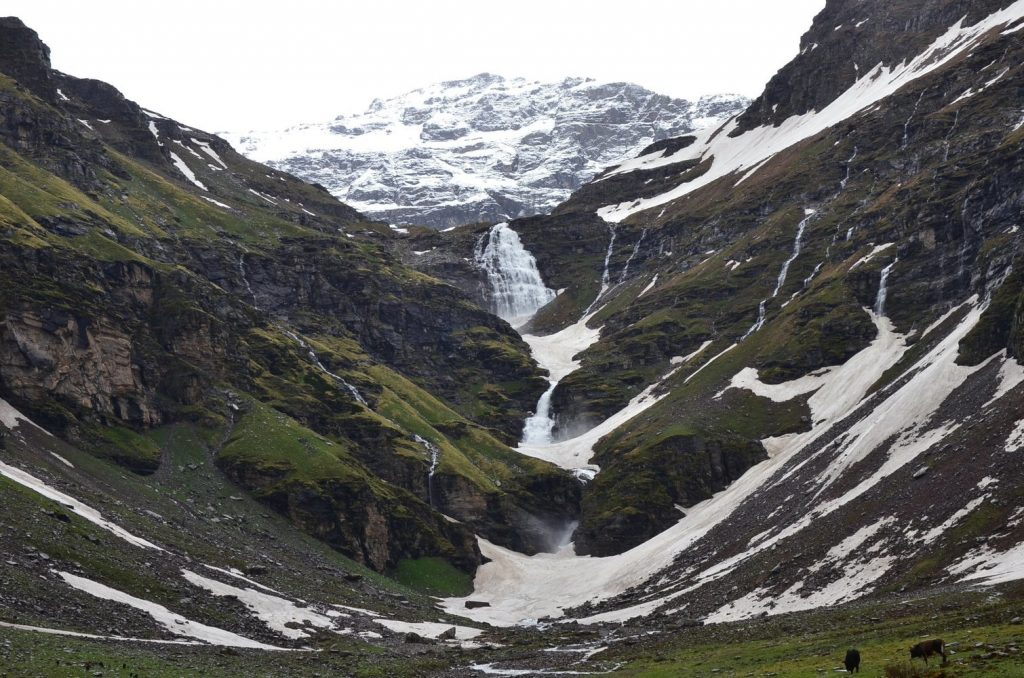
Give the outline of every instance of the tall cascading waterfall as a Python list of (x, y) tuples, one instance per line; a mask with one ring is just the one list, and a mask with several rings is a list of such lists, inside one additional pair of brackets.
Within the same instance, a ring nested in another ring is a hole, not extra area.
[[(490, 291), (492, 309), (496, 314), (514, 325), (521, 324), (530, 318), (538, 310), (554, 299), (557, 293), (545, 285), (537, 267), (535, 258), (523, 245), (517, 233), (506, 223), (498, 223), (476, 243), (475, 262), (487, 275)], [(539, 399), (533, 415), (524, 423), (523, 442), (529, 444), (545, 444), (550, 442), (554, 425), (550, 409), (552, 395), (557, 383), (549, 378), (549, 387)]]
[(557, 293), (545, 285), (538, 270), (535, 258), (523, 245), (517, 233), (506, 223), (499, 223), (491, 228), (489, 232), (478, 241), (475, 254), (476, 263), (486, 273), (490, 289), (492, 312), (514, 325), (522, 324), (538, 310), (554, 299)]
[(879, 288), (875, 305), (875, 311), (876, 315), (880, 316), (884, 315), (885, 305), (888, 292), (887, 288), (889, 276), (894, 266), (899, 261), (898, 257), (881, 270)]

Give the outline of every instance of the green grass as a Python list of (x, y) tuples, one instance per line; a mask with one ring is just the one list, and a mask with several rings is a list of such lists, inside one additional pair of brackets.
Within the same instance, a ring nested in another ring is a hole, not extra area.
[(458, 570), (446, 561), (436, 556), (416, 559), (408, 559), (400, 562), (391, 575), (398, 582), (415, 590), (432, 595), (443, 596), (464, 596), (470, 594), (473, 590), (472, 578), (465, 573)]
[[(1005, 621), (1020, 612), (1020, 604), (1001, 601), (994, 606), (974, 603), (965, 610), (956, 605), (942, 605), (943, 613), (933, 614), (906, 607), (826, 610), (777, 618), (762, 624), (755, 622), (684, 630), (680, 636), (641, 650), (624, 650), (617, 659), (628, 664), (615, 675), (658, 678), (693, 676), (772, 676), (792, 678), (831, 674), (841, 667), (847, 649), (854, 646), (861, 652), (861, 676), (942, 676), (946, 678), (976, 676), (1024, 677), (1024, 665), (1019, 654), (1008, 650), (1024, 641), (1024, 626)], [(920, 659), (910, 663), (909, 647), (926, 637), (940, 637), (952, 645), (947, 666), (933, 659), (927, 668)], [(1006, 651), (1007, 656), (985, 656), (995, 651)], [(598, 655), (599, 660), (610, 661), (611, 657)], [(941, 604), (941, 599), (933, 599), (932, 603)]]
[(185, 676), (238, 677), (246, 678), (324, 675), (360, 678), (410, 678), (427, 675), (442, 675), (453, 659), (431, 653), (425, 656), (407, 657), (385, 653), (380, 648), (358, 641), (334, 636), (315, 640), (312, 651), (290, 652), (270, 652), (244, 649), (232, 650), (209, 646), (174, 646), (65, 637), (4, 628), (0, 633), (0, 675), (62, 678), (101, 675), (111, 678), (179, 678)]
[(160, 459), (160, 447), (150, 439), (125, 427), (115, 426), (95, 426), (90, 429), (94, 436), (96, 441), (92, 446), (93, 450), (99, 457), (113, 460), (133, 470), (146, 471), (152, 471), (158, 466)]
[[(352, 457), (342, 444), (328, 439), (301, 425), (295, 420), (263, 403), (248, 401), (247, 406), (250, 410), (240, 417), (219, 455), (219, 461), (225, 465), (250, 465), (274, 477), (285, 476), (291, 481), (314, 483), (323, 480), (347, 482), (370, 482), (370, 478)], [(382, 490), (384, 484), (376, 481), (375, 486)]]

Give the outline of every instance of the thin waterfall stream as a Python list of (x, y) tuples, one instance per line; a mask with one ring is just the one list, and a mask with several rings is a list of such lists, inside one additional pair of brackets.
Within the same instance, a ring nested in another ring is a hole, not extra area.
[(296, 342), (300, 347), (306, 351), (309, 358), (316, 366), (316, 367), (346, 388), (355, 400), (365, 407), (369, 407), (367, 402), (355, 386), (348, 382), (342, 377), (328, 370), (310, 346), (303, 338), (291, 331), (284, 330), (284, 333)]
[(755, 322), (742, 337), (741, 341), (758, 331), (762, 328), (766, 320), (766, 305), (768, 301), (778, 296), (787, 278), (789, 268), (802, 251), (802, 240), (807, 224), (817, 214), (816, 210), (805, 208), (804, 213), (804, 218), (799, 222), (794, 242), (793, 250), (790, 256), (784, 263), (777, 278), (777, 283), (771, 295), (760, 302), (758, 309), (758, 317)]
[(438, 509), (437, 494), (435, 488), (435, 475), (440, 462), (440, 448), (435, 444), (414, 433), (413, 437), (430, 455), (430, 465), (428, 471), (428, 498), (430, 507)]

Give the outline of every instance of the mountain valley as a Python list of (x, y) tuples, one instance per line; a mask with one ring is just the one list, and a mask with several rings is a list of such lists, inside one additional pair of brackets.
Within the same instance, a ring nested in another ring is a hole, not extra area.
[[(1024, 261), (1024, 0), (828, 1), (800, 42), (800, 51), (753, 101), (715, 98), (693, 106), (629, 89), (614, 100), (644, 101), (649, 119), (596, 150), (580, 143), (601, 128), (559, 137), (556, 165), (579, 149), (588, 177), (571, 179), (544, 165), (545, 199), (503, 198), (447, 210), (436, 194), (410, 212), (418, 182), (431, 187), (448, 143), (484, 134), (486, 119), (461, 129), (470, 97), (494, 98), (494, 134), (506, 134), (516, 102), (563, 91), (590, 101), (589, 113), (619, 116), (603, 85), (575, 79), (552, 87), (483, 75), (377, 104), (361, 119), (308, 128), (309, 138), (344, 137), (340, 147), (273, 159), (271, 137), (225, 140), (141, 107), (107, 84), (54, 71), (44, 42), (17, 18), (0, 19), (0, 551), (0, 675), (182, 675), (652, 675), (815, 675), (836, 670), (847, 647), (859, 646), (870, 675), (1019, 675), (1024, 630)], [(374, 139), (402, 109), (434, 135), (396, 183), (370, 177), (404, 199), (386, 210), (373, 192), (337, 194), (348, 179), (329, 168), (358, 141), (371, 156), (396, 151)], [(946, 639), (951, 673), (909, 673), (907, 647), (928, 636)], [(517, 190), (538, 188), (512, 171), (500, 180)], [(488, 149), (481, 161), (503, 163), (506, 156)]]

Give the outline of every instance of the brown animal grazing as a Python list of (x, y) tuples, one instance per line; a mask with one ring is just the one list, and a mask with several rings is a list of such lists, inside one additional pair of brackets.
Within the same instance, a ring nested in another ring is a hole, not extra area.
[(929, 655), (930, 656), (934, 654), (942, 655), (944, 665), (947, 660), (944, 641), (940, 639), (932, 639), (934, 640), (923, 641), (910, 648), (911, 659), (918, 658), (922, 658), (927, 665)]
[(848, 649), (844, 661), (845, 668), (848, 673), (859, 672), (860, 663), (861, 659), (859, 650), (855, 649)]

